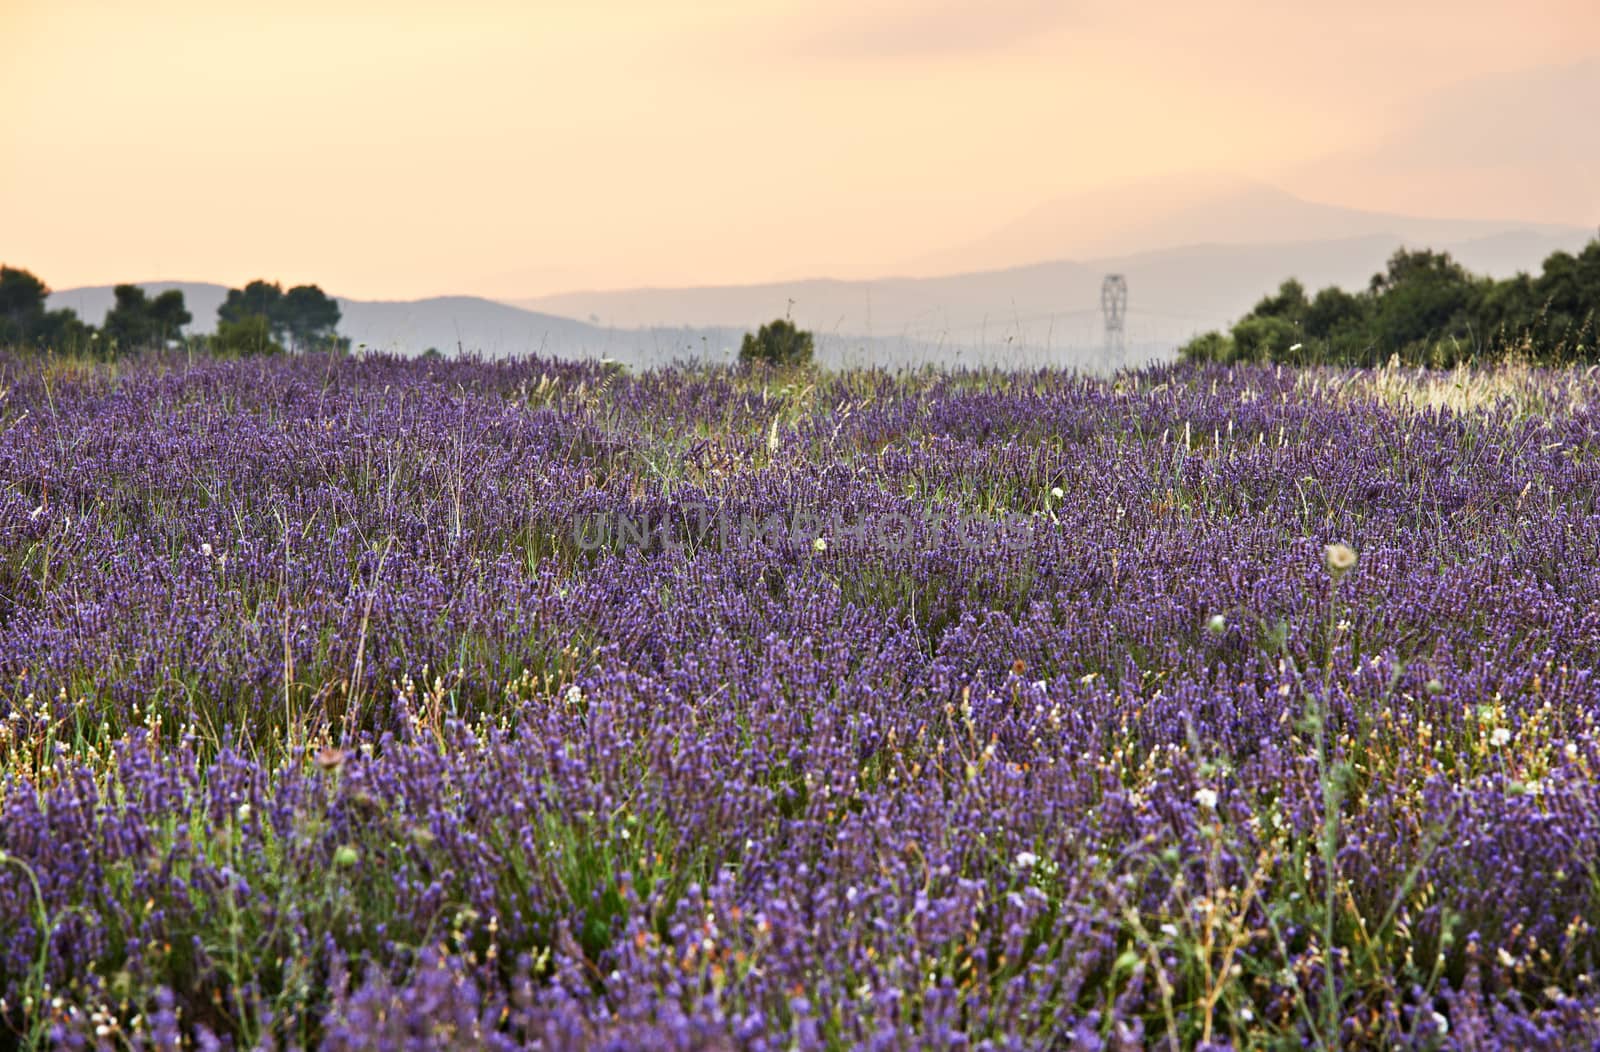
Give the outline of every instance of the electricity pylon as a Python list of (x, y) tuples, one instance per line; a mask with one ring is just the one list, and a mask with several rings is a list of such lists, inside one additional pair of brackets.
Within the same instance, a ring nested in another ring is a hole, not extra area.
[(1128, 295), (1126, 277), (1121, 274), (1110, 274), (1105, 276), (1102, 283), (1101, 296), (1108, 363), (1112, 368), (1119, 368), (1125, 364), (1126, 347), (1125, 336), (1125, 323)]

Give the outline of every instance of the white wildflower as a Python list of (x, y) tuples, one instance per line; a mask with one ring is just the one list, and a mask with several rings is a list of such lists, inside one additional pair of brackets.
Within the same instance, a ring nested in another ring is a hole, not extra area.
[(1035, 853), (1027, 851), (1022, 851), (1017, 854), (1015, 861), (1017, 868), (1022, 869), (1026, 869), (1031, 868), (1037, 864), (1039, 859)]
[(1502, 747), (1509, 743), (1512, 739), (1512, 734), (1509, 729), (1502, 727), (1497, 727), (1491, 732), (1490, 739), (1491, 745), (1497, 748)]
[(1345, 544), (1335, 543), (1326, 546), (1324, 550), (1325, 563), (1329, 571), (1336, 577), (1342, 576), (1346, 572), (1353, 568), (1357, 560), (1357, 555), (1355, 551)]
[(1218, 794), (1214, 789), (1208, 788), (1201, 788), (1195, 792), (1194, 799), (1201, 807), (1210, 810), (1215, 810), (1218, 802)]

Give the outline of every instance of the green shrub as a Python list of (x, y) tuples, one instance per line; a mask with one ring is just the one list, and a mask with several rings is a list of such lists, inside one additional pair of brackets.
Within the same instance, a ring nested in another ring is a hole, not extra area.
[(739, 355), (740, 361), (750, 363), (758, 362), (778, 366), (795, 366), (809, 364), (815, 347), (811, 332), (799, 329), (788, 319), (778, 319), (761, 327), (755, 335), (745, 333)]
[(216, 352), (249, 356), (281, 354), (285, 349), (273, 339), (271, 322), (265, 315), (249, 314), (234, 320), (220, 320), (211, 345)]
[(1242, 362), (1254, 362), (1282, 360), (1292, 347), (1300, 343), (1299, 330), (1293, 323), (1277, 316), (1250, 316), (1243, 319), (1232, 328), (1232, 339), (1234, 352), (1232, 360)]
[(1196, 362), (1228, 362), (1233, 359), (1234, 347), (1231, 337), (1220, 332), (1210, 331), (1196, 337), (1180, 349), (1180, 355), (1185, 361)]

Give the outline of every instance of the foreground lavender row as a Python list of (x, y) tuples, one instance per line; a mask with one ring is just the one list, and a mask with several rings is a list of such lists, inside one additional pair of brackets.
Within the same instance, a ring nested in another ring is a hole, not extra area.
[(1571, 373), (1437, 378), (1180, 369), (1101, 382), (1058, 375), (775, 378), (716, 371), (619, 375), (600, 365), (306, 360), (264, 363), (148, 362), (118, 371), (0, 359), (0, 999), (0, 1019), (16, 1041), (82, 1046), (693, 1048), (1587, 1047), (1599, 1038), (1600, 682), (1600, 382)]

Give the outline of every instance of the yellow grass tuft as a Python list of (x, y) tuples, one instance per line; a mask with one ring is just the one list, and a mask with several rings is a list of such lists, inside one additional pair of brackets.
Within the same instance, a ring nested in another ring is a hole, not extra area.
[(1517, 360), (1489, 367), (1459, 366), (1449, 370), (1401, 367), (1395, 358), (1383, 368), (1353, 372), (1306, 370), (1300, 378), (1299, 388), (1346, 403), (1371, 402), (1419, 410), (1446, 409), (1456, 413), (1474, 413), (1506, 407), (1519, 416), (1578, 411), (1587, 407), (1591, 386), (1582, 382), (1594, 372), (1565, 371), (1534, 367)]

